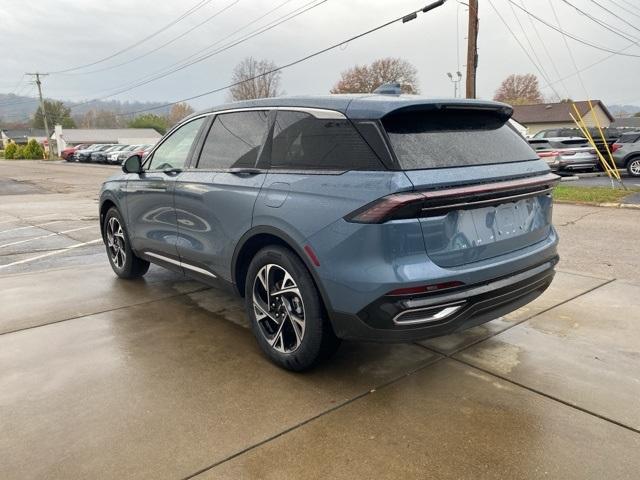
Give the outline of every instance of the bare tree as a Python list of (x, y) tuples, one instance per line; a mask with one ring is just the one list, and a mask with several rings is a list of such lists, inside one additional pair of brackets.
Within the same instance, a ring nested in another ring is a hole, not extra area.
[(519, 74), (511, 74), (503, 81), (494, 96), (494, 100), (516, 105), (541, 103), (544, 101), (542, 93), (540, 91), (538, 79), (535, 75), (531, 74), (517, 75)]
[(172, 126), (176, 124), (181, 120), (194, 112), (194, 109), (188, 104), (184, 102), (180, 102), (172, 106), (167, 118), (169, 125)]
[(369, 65), (356, 66), (346, 71), (342, 72), (340, 79), (331, 90), (331, 93), (370, 93), (383, 84), (393, 82), (400, 83), (403, 93), (419, 93), (417, 74), (416, 68), (407, 61), (399, 58), (393, 58), (389, 57), (376, 60)]
[(281, 71), (274, 71), (277, 67), (274, 62), (267, 60), (257, 60), (252, 57), (248, 57), (243, 60), (234, 68), (232, 76), (232, 83), (239, 83), (230, 88), (230, 93), (231, 99), (235, 101), (260, 98), (273, 97), (282, 94), (280, 87), (281, 75)]

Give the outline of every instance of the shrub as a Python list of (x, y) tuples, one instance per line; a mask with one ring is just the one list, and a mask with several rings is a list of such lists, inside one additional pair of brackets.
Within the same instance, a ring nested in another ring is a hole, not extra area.
[(22, 158), (27, 159), (43, 159), (44, 151), (43, 147), (34, 139), (30, 139), (27, 145), (22, 148)]
[(15, 143), (11, 142), (6, 146), (5, 151), (5, 158), (7, 159), (11, 159), (15, 158), (15, 155), (17, 150), (17, 146)]
[(18, 145), (16, 146), (16, 150), (13, 156), (13, 159), (21, 159), (25, 158), (24, 155), (24, 151), (26, 146)]
[(0, 150), (0, 158), (4, 158), (4, 150)]

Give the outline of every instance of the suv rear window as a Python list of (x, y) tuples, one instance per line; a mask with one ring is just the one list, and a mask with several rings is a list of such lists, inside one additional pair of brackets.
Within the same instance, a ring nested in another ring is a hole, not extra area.
[(382, 119), (383, 124), (402, 169), (408, 170), (505, 163), (536, 159), (538, 158), (526, 141), (506, 123), (506, 119), (493, 112), (467, 109), (455, 109), (457, 110), (393, 112)]
[(353, 126), (348, 119), (321, 119), (304, 112), (290, 111), (277, 111), (273, 134), (273, 139), (271, 155), (271, 167), (280, 169), (303, 170), (378, 170), (382, 168), (380, 161)]

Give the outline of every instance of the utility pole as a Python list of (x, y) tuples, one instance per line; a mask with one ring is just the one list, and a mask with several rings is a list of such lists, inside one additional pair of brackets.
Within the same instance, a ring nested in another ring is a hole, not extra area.
[(476, 98), (476, 74), (478, 57), (477, 52), (478, 20), (478, 0), (469, 0), (469, 9), (468, 32), (466, 83), (466, 98)]
[(45, 134), (47, 139), (49, 152), (48, 157), (51, 161), (53, 158), (53, 147), (52, 142), (49, 136), (49, 129), (45, 106), (42, 93), (40, 76), (47, 76), (48, 74), (37, 73), (26, 73), (26, 75), (35, 76), (36, 80), (35, 82), (38, 88), (40, 104), (44, 122)]

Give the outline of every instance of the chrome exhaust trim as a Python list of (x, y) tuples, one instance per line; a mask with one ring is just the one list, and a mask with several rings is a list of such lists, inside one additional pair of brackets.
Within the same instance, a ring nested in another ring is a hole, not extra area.
[(457, 303), (440, 305), (422, 308), (410, 309), (403, 311), (396, 315), (393, 319), (394, 324), (403, 326), (410, 325), (414, 325), (437, 322), (442, 320), (456, 313), (464, 306), (465, 302), (459, 302)]

